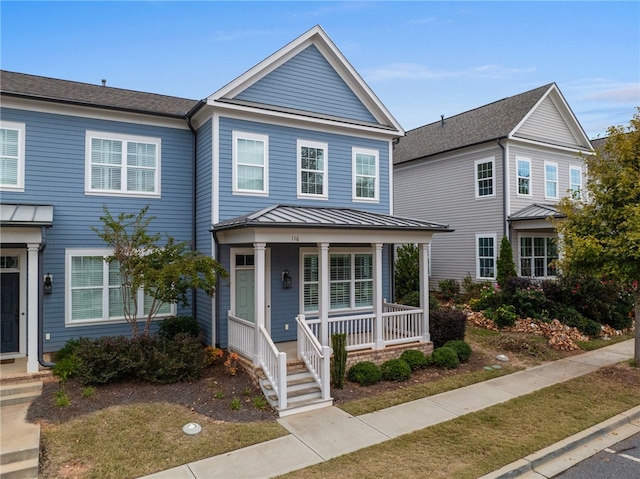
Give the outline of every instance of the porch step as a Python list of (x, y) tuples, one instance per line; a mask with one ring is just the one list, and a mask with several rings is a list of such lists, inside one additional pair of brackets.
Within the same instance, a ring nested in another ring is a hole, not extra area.
[[(0, 432), (0, 479), (34, 479), (38, 477), (39, 450), (40, 436), (40, 425), (25, 422), (30, 400), (0, 407), (0, 418), (2, 425)], [(39, 386), (28, 387), (24, 385), (18, 385), (18, 391), (20, 387), (33, 390), (13, 395), (4, 385), (2, 389), (2, 398), (10, 398), (14, 396), (20, 396), (31, 395), (32, 400), (34, 391)], [(43, 387), (40, 382), (39, 387)]]
[(41, 394), (43, 385), (42, 381), (33, 381), (29, 382), (20, 382), (13, 384), (0, 384), (0, 407), (25, 403), (29, 403)]

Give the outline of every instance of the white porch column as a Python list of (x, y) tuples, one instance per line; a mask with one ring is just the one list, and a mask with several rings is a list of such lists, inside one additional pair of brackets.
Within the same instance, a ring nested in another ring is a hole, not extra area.
[(422, 243), (418, 244), (419, 254), (420, 276), (420, 307), (423, 311), (423, 339), (426, 343), (430, 341), (429, 324), (429, 271), (428, 267), (429, 257), (429, 243)]
[(330, 346), (329, 329), (328, 323), (330, 304), (330, 275), (329, 252), (329, 243), (318, 243), (319, 275), (319, 315), (321, 323), (320, 334), (320, 341), (323, 346)]
[(38, 342), (40, 331), (38, 331), (39, 306), (42, 299), (39, 296), (39, 284), (43, 279), (39, 277), (38, 260), (39, 244), (29, 243), (27, 246), (28, 258), (27, 256), (28, 271), (27, 276), (28, 280), (27, 287), (27, 352), (28, 356), (27, 363), (27, 373), (33, 373), (38, 372), (39, 368), (38, 355)]
[(258, 364), (261, 353), (260, 348), (260, 327), (265, 325), (265, 293), (266, 289), (265, 282), (265, 270), (266, 264), (265, 260), (266, 250), (266, 243), (254, 243), (254, 277), (255, 299), (254, 309), (255, 327), (255, 347), (254, 364)]
[(382, 315), (383, 311), (382, 278), (382, 254), (383, 244), (379, 243), (374, 243), (373, 248), (373, 312), (375, 316), (375, 349), (384, 349), (383, 326), (383, 319)]

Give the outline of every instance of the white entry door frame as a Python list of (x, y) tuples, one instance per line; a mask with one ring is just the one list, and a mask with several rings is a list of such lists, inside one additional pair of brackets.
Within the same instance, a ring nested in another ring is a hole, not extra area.
[(253, 248), (231, 248), (230, 279), (230, 283), (231, 299), (230, 303), (232, 315), (251, 322), (255, 323), (255, 303), (256, 299), (255, 282), (255, 275), (258, 274), (258, 281), (263, 281), (265, 293), (264, 302), (265, 326), (268, 332), (271, 333), (271, 309), (270, 305), (271, 301), (271, 258), (269, 247), (265, 252), (265, 265), (263, 274), (259, 274), (255, 269), (255, 252)]

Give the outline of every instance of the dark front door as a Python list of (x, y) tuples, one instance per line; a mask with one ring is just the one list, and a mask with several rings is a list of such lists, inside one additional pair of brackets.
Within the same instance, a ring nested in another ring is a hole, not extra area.
[(2, 273), (0, 276), (1, 280), (0, 295), (1, 326), (0, 333), (0, 353), (18, 352), (19, 348), (19, 273), (15, 272), (13, 273)]

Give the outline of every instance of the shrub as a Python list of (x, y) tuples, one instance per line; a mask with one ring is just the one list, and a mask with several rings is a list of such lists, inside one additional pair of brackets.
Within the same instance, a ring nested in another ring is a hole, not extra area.
[(395, 283), (396, 299), (399, 300), (406, 297), (411, 293), (419, 290), (420, 281), (419, 268), (419, 254), (418, 247), (413, 244), (405, 244), (397, 248), (396, 252), (395, 273)]
[(516, 289), (513, 294), (505, 299), (506, 303), (513, 306), (517, 315), (523, 318), (540, 318), (543, 316), (543, 312), (547, 309), (547, 301), (543, 291), (539, 286), (532, 285), (522, 289)]
[(81, 338), (76, 351), (78, 362), (76, 370), (82, 384), (97, 384), (117, 381), (133, 375), (140, 363), (140, 356), (139, 351), (131, 347), (131, 341), (123, 336), (106, 336), (95, 339)]
[(466, 316), (461, 310), (447, 309), (440, 309), (432, 312), (430, 316), (429, 329), (430, 335), (435, 347), (440, 347), (449, 340), (464, 340), (467, 322)]
[(159, 336), (164, 339), (171, 339), (178, 334), (182, 333), (190, 335), (194, 337), (198, 337), (200, 333), (200, 328), (195, 318), (190, 316), (172, 316), (166, 318), (160, 323), (158, 333)]
[(585, 317), (573, 307), (569, 306), (565, 306), (557, 309), (556, 311), (557, 319), (562, 323), (570, 327), (574, 327), (584, 334), (591, 337), (596, 337), (600, 335), (602, 328), (601, 324), (597, 322)]
[(477, 311), (481, 311), (487, 309), (493, 309), (502, 304), (502, 296), (500, 290), (496, 288), (493, 284), (484, 284), (479, 290), (479, 297), (470, 299), (469, 304), (472, 310)]
[(469, 273), (462, 279), (462, 285), (464, 289), (466, 294), (471, 298), (479, 298), (482, 288), (486, 286), (490, 286), (492, 283), (489, 281), (475, 282)]
[(457, 354), (455, 350), (449, 347), (439, 347), (434, 350), (431, 356), (431, 363), (439, 367), (446, 369), (454, 369), (458, 367), (460, 362)]
[(401, 359), (391, 359), (384, 362), (380, 367), (383, 380), (399, 382), (408, 380), (411, 375), (411, 369), (409, 365)]
[(448, 301), (454, 300), (459, 297), (460, 291), (460, 286), (458, 282), (454, 279), (444, 279), (439, 282), (439, 291), (442, 295), (445, 300)]
[(172, 339), (160, 338), (147, 338), (141, 337), (133, 340), (142, 344), (144, 351), (141, 360), (141, 365), (136, 371), (136, 376), (149, 382), (162, 383), (172, 383), (191, 380), (198, 378), (206, 366), (208, 359), (208, 353), (202, 346), (199, 339), (187, 333), (178, 333)]
[(375, 384), (381, 381), (382, 377), (381, 369), (374, 363), (369, 361), (365, 361), (354, 364), (349, 370), (347, 374), (347, 379), (352, 382), (365, 386)]
[[(419, 291), (413, 291), (408, 294), (402, 298), (398, 302), (401, 304), (409, 306), (418, 307), (420, 306), (420, 295)], [(429, 295), (429, 310), (431, 311), (439, 309), (440, 307), (438, 300), (431, 292)]]
[(513, 252), (511, 244), (506, 236), (501, 239), (501, 244), (496, 266), (497, 273), (496, 278), (498, 284), (502, 287), (509, 278), (518, 276), (517, 275), (513, 258)]
[(337, 333), (332, 335), (331, 340), (332, 338), (333, 357), (331, 359), (331, 380), (334, 387), (338, 389), (342, 389), (344, 384), (345, 371), (347, 356), (346, 345), (347, 337), (346, 333)]
[(472, 353), (472, 349), (470, 345), (466, 342), (462, 340), (452, 340), (445, 343), (443, 347), (453, 349), (456, 353), (460, 362), (460, 363), (468, 361)]
[(418, 350), (406, 350), (401, 354), (400, 359), (406, 362), (410, 366), (411, 370), (415, 370), (425, 368), (427, 365), (427, 359), (425, 355), (422, 351)]
[(497, 309), (490, 312), (487, 312), (487, 316), (494, 321), (496, 325), (500, 328), (508, 327), (514, 325), (517, 319), (517, 315), (514, 306), (510, 305), (500, 305)]
[(68, 340), (62, 348), (53, 355), (54, 362), (59, 362), (71, 356), (75, 355), (77, 349), (80, 344), (80, 340), (72, 338), (72, 339)]

